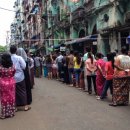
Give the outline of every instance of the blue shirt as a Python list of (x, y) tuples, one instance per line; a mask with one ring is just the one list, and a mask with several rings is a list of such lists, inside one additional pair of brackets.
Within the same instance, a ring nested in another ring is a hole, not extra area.
[(15, 54), (13, 54), (12, 53), (11, 58), (13, 62), (13, 66), (14, 65), (16, 70), (14, 78), (15, 78), (16, 82), (17, 83), (18, 83), (24, 80), (24, 72), (23, 71), (26, 67), (26, 63), (22, 57)]

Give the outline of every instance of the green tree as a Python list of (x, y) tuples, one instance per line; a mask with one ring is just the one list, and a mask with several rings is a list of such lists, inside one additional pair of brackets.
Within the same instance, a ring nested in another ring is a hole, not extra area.
[(1, 46), (0, 44), (0, 53), (3, 52), (7, 51), (6, 50), (6, 46)]

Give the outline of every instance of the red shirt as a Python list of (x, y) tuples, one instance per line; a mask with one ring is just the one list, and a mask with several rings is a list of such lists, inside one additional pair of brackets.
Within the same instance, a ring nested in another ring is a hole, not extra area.
[(113, 80), (114, 70), (112, 66), (112, 62), (110, 61), (108, 62), (106, 62), (105, 67), (106, 76), (106, 80), (112, 80), (112, 78)]

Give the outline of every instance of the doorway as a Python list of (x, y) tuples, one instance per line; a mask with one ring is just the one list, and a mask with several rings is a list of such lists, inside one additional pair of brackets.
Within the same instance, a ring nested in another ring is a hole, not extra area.
[(105, 56), (109, 53), (110, 53), (111, 48), (110, 50), (109, 38), (109, 34), (108, 36), (104, 36), (102, 37), (103, 39), (103, 45), (102, 49), (103, 53)]
[(127, 31), (123, 32), (121, 32), (121, 47), (125, 46), (129, 51), (129, 44), (127, 44), (126, 39), (129, 35), (129, 32)]

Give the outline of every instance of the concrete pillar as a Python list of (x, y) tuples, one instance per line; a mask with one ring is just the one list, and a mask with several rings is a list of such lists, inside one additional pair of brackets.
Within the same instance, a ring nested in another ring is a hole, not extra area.
[(112, 52), (116, 51), (114, 50), (118, 48), (117, 45), (118, 44), (117, 41), (116, 32), (114, 31), (113, 31), (111, 36), (110, 34), (109, 41), (111, 52)]
[(98, 33), (97, 46), (97, 51), (103, 53), (105, 56), (107, 52), (106, 51), (106, 45), (104, 44), (108, 44), (104, 41), (107, 39), (103, 39), (105, 38), (99, 34)]
[(73, 26), (71, 26), (70, 29), (70, 39), (73, 39)]
[(98, 52), (102, 52), (102, 39), (100, 34), (98, 34), (97, 43), (97, 50)]

